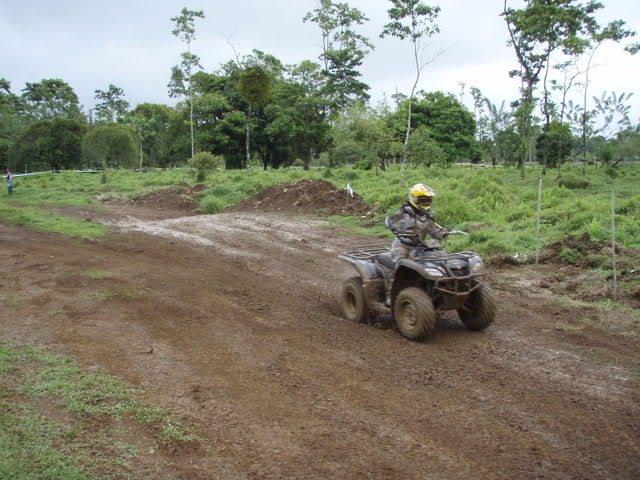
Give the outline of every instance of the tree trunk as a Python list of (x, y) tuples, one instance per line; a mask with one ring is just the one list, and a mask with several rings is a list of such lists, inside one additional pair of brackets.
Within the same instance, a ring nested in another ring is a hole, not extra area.
[(250, 126), (252, 114), (251, 106), (249, 104), (248, 112), (248, 116), (246, 126), (245, 138), (246, 156), (246, 169), (247, 175), (250, 175), (251, 158), (250, 147)]
[(310, 147), (308, 157), (305, 159), (303, 168), (306, 172), (307, 171), (310, 169), (310, 165), (314, 155), (314, 151), (312, 147), (311, 149)]

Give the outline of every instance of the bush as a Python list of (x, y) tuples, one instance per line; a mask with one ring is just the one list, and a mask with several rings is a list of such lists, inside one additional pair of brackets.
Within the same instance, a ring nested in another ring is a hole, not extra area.
[(566, 263), (571, 264), (576, 264), (580, 256), (579, 252), (574, 249), (567, 247), (562, 247), (558, 255), (560, 259)]
[(370, 170), (373, 168), (373, 164), (371, 160), (363, 159), (358, 161), (357, 161), (355, 165), (355, 168), (361, 170)]
[(558, 182), (559, 186), (571, 189), (584, 189), (588, 188), (592, 183), (588, 180), (583, 178), (573, 177), (561, 177)]
[(610, 177), (611, 178), (616, 178), (619, 176), (618, 172), (615, 168), (611, 167), (609, 167), (604, 170), (604, 173)]
[(217, 168), (220, 168), (224, 164), (222, 157), (217, 157), (208, 152), (201, 152), (194, 155), (188, 162), (191, 167), (196, 169), (196, 181), (201, 182), (205, 181), (207, 173)]
[(226, 206), (223, 200), (219, 198), (212, 195), (209, 195), (204, 197), (200, 203), (200, 210), (206, 213), (211, 214), (217, 213), (223, 210), (224, 207)]

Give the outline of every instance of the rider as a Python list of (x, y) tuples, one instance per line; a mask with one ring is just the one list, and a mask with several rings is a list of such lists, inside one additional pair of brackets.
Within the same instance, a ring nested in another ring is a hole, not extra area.
[[(385, 219), (385, 224), (396, 236), (391, 245), (391, 254), (394, 261), (400, 258), (414, 258), (416, 247), (423, 246), (430, 248), (438, 248), (439, 244), (436, 239), (442, 239), (448, 234), (449, 230), (437, 224), (434, 219), (434, 213), (430, 206), (436, 194), (432, 188), (424, 184), (416, 184), (409, 189), (408, 201), (403, 204), (399, 210)], [(424, 239), (428, 235), (429, 239)]]

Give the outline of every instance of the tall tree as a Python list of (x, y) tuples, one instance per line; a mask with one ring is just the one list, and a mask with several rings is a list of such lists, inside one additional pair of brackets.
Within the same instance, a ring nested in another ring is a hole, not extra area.
[(59, 117), (49, 120), (42, 120), (34, 122), (19, 138), (14, 144), (9, 155), (11, 168), (17, 171), (63, 169), (79, 168), (81, 164), (81, 141), (88, 127), (77, 119)]
[(491, 162), (495, 169), (496, 161), (507, 162), (509, 148), (505, 145), (509, 143), (506, 137), (510, 136), (502, 133), (512, 128), (512, 116), (511, 112), (505, 110), (505, 101), (502, 101), (499, 107), (491, 102), (486, 96), (484, 99), (488, 114), (488, 129), (491, 140), (490, 144), (491, 148)]
[[(453, 95), (440, 92), (419, 92), (414, 103), (411, 128), (413, 129), (423, 126), (427, 128), (431, 139), (435, 141), (444, 153), (445, 159), (448, 162), (464, 159), (474, 161), (479, 160), (480, 156), (474, 136), (476, 126), (473, 114)], [(406, 118), (408, 106), (408, 101), (394, 113), (400, 118)]]
[(129, 127), (121, 124), (112, 123), (96, 127), (86, 134), (82, 140), (82, 157), (86, 164), (91, 167), (110, 168), (134, 167), (136, 161), (138, 152)]
[(204, 19), (204, 14), (202, 10), (190, 10), (185, 7), (181, 10), (181, 16), (170, 18), (175, 24), (172, 34), (187, 45), (187, 51), (181, 53), (181, 63), (172, 68), (171, 82), (168, 84), (170, 97), (187, 97), (189, 102), (190, 115), (191, 147), (191, 156), (195, 155), (195, 149), (193, 119), (192, 75), (193, 69), (200, 66), (199, 57), (191, 52), (191, 44), (195, 37), (195, 21), (199, 18)]
[(49, 119), (57, 117), (80, 118), (81, 114), (78, 104), (78, 98), (72, 88), (67, 83), (60, 79), (43, 79), (42, 81), (34, 83), (27, 82), (25, 87), (22, 91), (22, 98), (31, 114), (37, 119)]
[(97, 89), (94, 97), (97, 102), (95, 106), (96, 117), (100, 120), (111, 122), (121, 121), (126, 115), (131, 105), (124, 98), (124, 93), (123, 89), (110, 84), (108, 90), (104, 91)]
[(176, 163), (182, 161), (189, 151), (189, 128), (179, 112), (165, 105), (150, 103), (140, 103), (127, 115), (127, 121), (132, 124), (138, 135), (141, 144), (143, 155), (149, 165), (164, 167), (174, 162)]
[[(582, 128), (582, 150), (583, 172), (584, 173), (586, 164), (587, 134), (591, 120), (587, 105), (587, 94), (589, 86), (589, 78), (592, 62), (599, 47), (607, 41), (619, 42), (626, 38), (635, 36), (636, 32), (624, 28), (625, 22), (621, 20), (617, 20), (611, 22), (605, 26), (597, 29), (593, 32), (590, 52), (589, 52), (585, 75), (581, 124)], [(640, 43), (636, 43), (625, 46), (625, 50), (631, 54), (636, 54), (640, 49)]]
[(521, 97), (518, 103), (516, 112), (517, 126), (521, 139), (521, 147), (517, 164), (523, 169), (526, 156), (530, 148), (532, 119), (535, 102), (534, 90), (541, 79), (541, 75), (544, 70), (543, 112), (546, 126), (550, 123), (552, 115), (552, 107), (547, 86), (547, 77), (552, 53), (558, 50), (567, 55), (575, 55), (584, 51), (598, 26), (593, 14), (604, 6), (600, 2), (590, 0), (585, 6), (574, 0), (526, 0), (524, 8), (518, 9), (510, 8), (505, 0), (502, 15), (506, 22), (510, 37), (509, 43), (514, 49), (520, 69), (509, 72), (511, 76), (521, 77)]
[(322, 97), (322, 80), (318, 64), (308, 61), (303, 61), (291, 70), (291, 76), (293, 81), (289, 83), (291, 92), (290, 115), (292, 122), (292, 139), (295, 152), (304, 159), (304, 169), (308, 170), (313, 158), (329, 145), (329, 126), (325, 113), (329, 102)]
[(17, 95), (11, 92), (11, 85), (9, 81), (0, 77), (0, 165), (7, 165), (9, 161), (9, 152), (13, 144), (16, 140), (24, 131), (27, 127), (30, 119), (24, 114), (25, 110), (25, 106), (21, 98)]
[(599, 97), (593, 97), (595, 104), (595, 108), (591, 115), (599, 115), (602, 125), (596, 132), (608, 139), (614, 136), (619, 132), (627, 129), (631, 127), (631, 123), (629, 115), (631, 108), (626, 102), (633, 96), (632, 92), (626, 93), (624, 92), (618, 95), (614, 92), (608, 95), (606, 91)]
[(360, 101), (366, 101), (369, 97), (368, 92), (369, 86), (358, 78), (362, 75), (358, 70), (367, 54), (374, 48), (372, 43), (364, 36), (354, 30), (355, 25), (360, 25), (369, 20), (359, 9), (350, 7), (347, 3), (336, 3), (331, 0), (320, 0), (319, 7), (307, 13), (303, 20), (305, 22), (310, 21), (317, 24), (321, 31), (322, 39), (322, 53), (320, 57), (324, 66), (323, 73), (326, 79), (324, 93), (332, 102), (332, 112), (336, 113)]
[(245, 145), (246, 149), (246, 168), (247, 174), (250, 174), (251, 158), (250, 135), (252, 115), (252, 111), (262, 107), (271, 99), (272, 91), (271, 87), (272, 79), (268, 72), (261, 65), (252, 65), (244, 68), (240, 74), (238, 85), (238, 91), (241, 97), (246, 103), (248, 107), (246, 129), (246, 141)]
[(404, 40), (409, 40), (411, 44), (416, 74), (407, 103), (407, 118), (404, 142), (401, 178), (404, 182), (404, 175), (407, 158), (412, 119), (412, 109), (414, 97), (422, 72), (425, 66), (437, 58), (438, 54), (425, 59), (425, 49), (424, 40), (439, 32), (439, 26), (435, 23), (441, 8), (437, 6), (429, 6), (419, 0), (389, 0), (393, 6), (388, 11), (388, 15), (391, 21), (384, 26), (381, 37), (391, 36)]

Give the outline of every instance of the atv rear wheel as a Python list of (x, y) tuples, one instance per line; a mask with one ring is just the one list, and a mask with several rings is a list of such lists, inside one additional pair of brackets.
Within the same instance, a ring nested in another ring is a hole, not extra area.
[(408, 287), (401, 291), (398, 295), (394, 303), (394, 317), (397, 325), (402, 335), (411, 340), (420, 341), (432, 335), (435, 329), (435, 323), (436, 317), (434, 307), (431, 299), (425, 291), (416, 287)]
[(366, 300), (362, 285), (362, 281), (360, 277), (352, 277), (346, 281), (343, 285), (341, 297), (341, 301), (344, 314), (347, 319), (360, 323), (364, 322), (370, 313)]
[(460, 318), (467, 328), (471, 330), (478, 331), (485, 329), (493, 322), (496, 312), (496, 302), (494, 294), (491, 288), (483, 282), (479, 282), (479, 286), (469, 295), (462, 308), (457, 309)]

